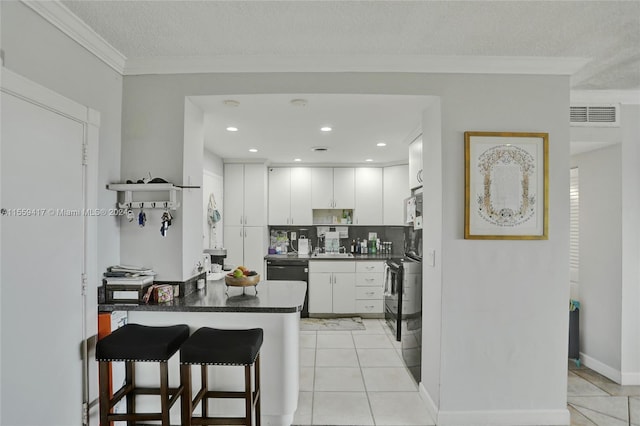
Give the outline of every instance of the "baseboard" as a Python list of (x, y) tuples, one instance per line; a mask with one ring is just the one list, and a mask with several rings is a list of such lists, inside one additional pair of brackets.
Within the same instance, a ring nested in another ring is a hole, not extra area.
[(438, 408), (433, 400), (427, 391), (422, 382), (419, 382), (419, 393), (423, 400), (425, 401), (427, 409), (430, 415), (432, 420), (437, 424), (438, 412)]
[(599, 373), (617, 383), (620, 384), (622, 383), (622, 372), (604, 363), (581, 352), (580, 354), (580, 358), (583, 364), (587, 367)]
[(621, 373), (621, 385), (628, 386), (628, 385), (632, 385), (636, 386), (640, 385), (640, 373), (623, 373), (625, 372)]
[(508, 426), (561, 425), (565, 426), (570, 424), (570, 414), (567, 408), (557, 410), (520, 410), (480, 411), (444, 411), (440, 410), (438, 414), (437, 426)]

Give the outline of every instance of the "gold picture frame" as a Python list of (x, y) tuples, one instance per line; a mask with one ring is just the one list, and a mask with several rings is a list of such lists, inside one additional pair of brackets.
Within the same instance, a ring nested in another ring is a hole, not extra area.
[(528, 240), (548, 240), (548, 133), (466, 131), (464, 135), (465, 139), (465, 216), (464, 239)]

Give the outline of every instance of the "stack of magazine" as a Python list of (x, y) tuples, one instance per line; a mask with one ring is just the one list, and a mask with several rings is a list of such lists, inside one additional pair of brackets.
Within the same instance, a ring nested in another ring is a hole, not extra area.
[(128, 265), (115, 265), (107, 268), (107, 272), (104, 273), (104, 281), (107, 286), (118, 286), (143, 287), (152, 284), (156, 273), (152, 270), (148, 268)]

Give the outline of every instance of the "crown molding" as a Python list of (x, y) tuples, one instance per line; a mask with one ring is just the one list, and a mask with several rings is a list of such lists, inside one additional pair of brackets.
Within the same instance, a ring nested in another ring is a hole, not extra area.
[(572, 105), (577, 104), (625, 104), (636, 105), (640, 104), (640, 90), (572, 90), (570, 93), (570, 102)]
[(213, 57), (133, 57), (127, 59), (123, 75), (208, 73), (227, 73), (284, 72), (403, 72), (432, 73), (495, 74), (572, 75), (591, 60), (587, 58), (474, 56), (385, 55), (298, 55), (294, 56), (256, 55), (222, 55)]
[(120, 74), (124, 73), (126, 58), (125, 56), (105, 40), (83, 21), (74, 14), (65, 6), (60, 1), (44, 1), (22, 0), (20, 1), (33, 10), (57, 28), (101, 60)]

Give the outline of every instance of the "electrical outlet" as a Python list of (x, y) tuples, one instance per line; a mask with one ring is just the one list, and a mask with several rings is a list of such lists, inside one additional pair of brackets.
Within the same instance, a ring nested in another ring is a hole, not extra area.
[(297, 233), (295, 231), (291, 231), (290, 235), (290, 239), (293, 241), (297, 239)]

